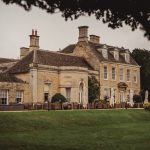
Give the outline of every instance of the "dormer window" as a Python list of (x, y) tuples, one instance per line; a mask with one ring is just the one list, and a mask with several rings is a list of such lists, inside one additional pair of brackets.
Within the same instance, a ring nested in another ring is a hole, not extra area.
[(119, 60), (119, 52), (118, 51), (114, 51), (114, 56), (115, 60)]
[(105, 59), (109, 58), (108, 57), (107, 47), (104, 43), (102, 50), (102, 54)]
[(108, 58), (108, 54), (107, 49), (103, 49), (102, 52), (103, 57), (107, 59)]
[(129, 63), (130, 61), (130, 55), (131, 54), (127, 53), (125, 55), (125, 61)]

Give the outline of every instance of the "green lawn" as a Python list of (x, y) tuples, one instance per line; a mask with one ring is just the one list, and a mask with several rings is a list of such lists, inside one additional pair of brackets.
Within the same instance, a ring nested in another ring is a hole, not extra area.
[(140, 110), (87, 110), (83, 111), (60, 111), (38, 112), (0, 112), (0, 150), (58, 150), (131, 150), (150, 150), (150, 111)]

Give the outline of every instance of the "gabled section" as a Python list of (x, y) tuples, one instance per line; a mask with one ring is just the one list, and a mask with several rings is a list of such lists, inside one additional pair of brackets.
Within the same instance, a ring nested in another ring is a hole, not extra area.
[(93, 68), (88, 64), (84, 58), (79, 57), (75, 56), (71, 56), (69, 55), (56, 52), (47, 51), (43, 50), (35, 50), (33, 51), (32, 51), (26, 56), (17, 63), (11, 68), (10, 68), (8, 72), (11, 73), (22, 73), (29, 72), (30, 68), (30, 64), (36, 65), (37, 66), (38, 64), (45, 65), (60, 67), (63, 66), (70, 66), (83, 67), (87, 68), (91, 70), (93, 70)]

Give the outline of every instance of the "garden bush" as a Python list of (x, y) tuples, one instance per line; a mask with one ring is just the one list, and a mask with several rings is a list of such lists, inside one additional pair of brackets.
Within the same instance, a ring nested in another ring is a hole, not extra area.
[(150, 103), (145, 103), (144, 105), (144, 109), (147, 110), (149, 110), (150, 112)]
[(53, 103), (58, 102), (62, 103), (67, 101), (65, 97), (61, 94), (60, 93), (56, 93), (52, 98), (51, 102)]

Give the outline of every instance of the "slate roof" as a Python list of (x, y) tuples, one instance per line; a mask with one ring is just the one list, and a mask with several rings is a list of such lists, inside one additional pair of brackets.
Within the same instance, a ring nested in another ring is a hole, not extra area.
[(17, 78), (13, 75), (8, 73), (0, 73), (0, 82), (11, 82), (24, 83), (24, 81), (22, 81), (22, 80)]
[(125, 49), (121, 48), (119, 48), (117, 47), (118, 52), (119, 50), (119, 60), (116, 60), (113, 55), (114, 54), (110, 53), (110, 51), (115, 49), (116, 47), (111, 47), (113, 46), (106, 45), (108, 49), (107, 48), (108, 52), (108, 59), (105, 58), (101, 55), (103, 54), (96, 49), (101, 48), (105, 45), (103, 44), (97, 44), (90, 42), (89, 41), (89, 45), (92, 50), (96, 55), (100, 61), (106, 61), (110, 62), (123, 63), (127, 64), (138, 65), (135, 61), (131, 56), (130, 54), (130, 61), (129, 63), (125, 61), (124, 57), (120, 54), (121, 52), (125, 52)]
[(75, 49), (76, 44), (71, 44), (69, 45), (59, 52), (64, 53), (73, 53), (74, 47)]
[[(58, 67), (59, 66), (73, 66), (82, 67), (89, 68), (87, 69), (93, 70), (93, 68), (87, 63), (85, 59), (80, 57), (74, 56), (72, 56), (65, 54), (57, 52), (54, 52), (42, 50), (37, 50), (36, 57), (36, 63), (38, 64), (54, 66)], [(31, 52), (17, 63), (11, 68), (10, 68), (8, 72), (11, 73), (23, 73), (28, 72), (30, 68), (29, 67), (30, 64), (33, 63), (34, 51)]]
[(4, 58), (0, 58), (0, 64), (5, 63), (15, 62), (19, 60), (16, 59), (12, 59)]
[(33, 51), (31, 52), (25, 57), (19, 61), (13, 66), (8, 70), (8, 73), (24, 73), (29, 71), (29, 63), (30, 65), (33, 61)]
[[(125, 51), (125, 49), (116, 47), (111, 46), (104, 44), (98, 44), (90, 42), (88, 42), (89, 46), (94, 54), (96, 55), (100, 62), (101, 61), (106, 61), (110, 62), (123, 63), (127, 64), (138, 65), (132, 57), (130, 55), (130, 63), (127, 63), (123, 57), (120, 53)], [(108, 59), (106, 59), (101, 55), (103, 54), (96, 49), (101, 48), (105, 45), (106, 45), (108, 50)], [(65, 48), (60, 52), (65, 53), (69, 54), (74, 52), (73, 51), (75, 48), (75, 44), (71, 44), (73, 45), (70, 45)], [(110, 51), (116, 49), (114, 48), (118, 48), (117, 49), (119, 52), (119, 60), (115, 60), (114, 57)]]

